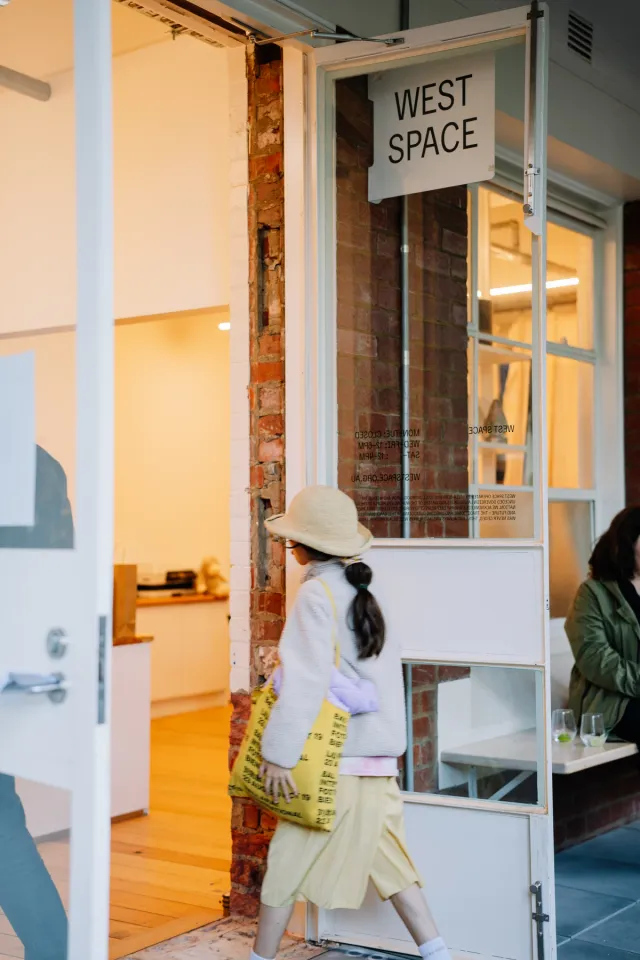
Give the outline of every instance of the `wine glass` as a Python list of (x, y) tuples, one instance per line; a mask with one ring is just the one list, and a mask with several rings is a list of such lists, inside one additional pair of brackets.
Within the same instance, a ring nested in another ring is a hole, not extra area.
[(557, 743), (572, 743), (575, 739), (577, 735), (577, 726), (575, 716), (573, 710), (569, 709), (555, 709), (552, 715), (552, 732), (553, 740)]
[(593, 713), (587, 713), (582, 716), (580, 736), (583, 744), (587, 747), (602, 747), (606, 742), (607, 736), (605, 731), (604, 718), (603, 714)]

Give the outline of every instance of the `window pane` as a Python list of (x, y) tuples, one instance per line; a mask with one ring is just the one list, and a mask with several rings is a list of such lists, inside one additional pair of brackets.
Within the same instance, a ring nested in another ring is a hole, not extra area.
[[(335, 191), (336, 239), (338, 485), (355, 499), (362, 517), (378, 538), (411, 537), (463, 538), (485, 536), (498, 524), (501, 536), (531, 537), (531, 493), (518, 489), (532, 484), (530, 446), (531, 362), (529, 351), (506, 350), (502, 360), (494, 342), (470, 343), (468, 333), (471, 242), (469, 192), (465, 185), (369, 203), (368, 178), (373, 159), (373, 111), (367, 74), (336, 81), (336, 142)], [(403, 397), (403, 302), (407, 304), (409, 378), (407, 393)], [(518, 41), (512, 51), (524, 68), (524, 46)], [(403, 300), (403, 249), (406, 253), (407, 300)], [(402, 232), (404, 207), (407, 217), (405, 238)], [(531, 284), (530, 259), (526, 279)], [(500, 433), (505, 416), (509, 422)]]
[(550, 618), (564, 618), (568, 615), (571, 604), (580, 583), (588, 576), (588, 561), (593, 544), (592, 519), (592, 503), (584, 501), (549, 502), (549, 552), (550, 584)]
[(405, 667), (405, 684), (411, 724), (408, 734), (408, 751), (401, 765), (401, 786), (406, 792), (424, 793), (531, 804), (543, 802), (538, 792), (543, 773), (540, 763), (543, 754), (542, 691), (541, 672), (534, 669), (407, 663)]
[(480, 339), (478, 346), (478, 402), (477, 423), (472, 424), (473, 434), (477, 439), (479, 468), (478, 481), (480, 485), (531, 486), (533, 482), (532, 461), (531, 376), (531, 354), (527, 351), (512, 348)]
[(589, 349), (593, 348), (593, 238), (553, 223), (549, 223), (547, 233), (548, 246), (547, 251), (547, 309), (548, 341)]
[(548, 477), (549, 487), (593, 489), (594, 483), (593, 444), (594, 414), (594, 367), (590, 364), (548, 355), (547, 360), (547, 375)]
[[(531, 304), (531, 234), (523, 225), (521, 200), (506, 196), (490, 188), (480, 187), (478, 194), (478, 325), (480, 332), (530, 344), (532, 335)], [(593, 269), (594, 243), (591, 237), (557, 224), (548, 223), (547, 281), (548, 340), (586, 349), (593, 348)]]
[(363, 518), (378, 537), (401, 537), (403, 516), (409, 517), (412, 537), (469, 537), (468, 415), (467, 250), (468, 241), (467, 186), (408, 196), (409, 264), (409, 422), (403, 425), (401, 311), (401, 197), (374, 204), (368, 202), (368, 171), (373, 159), (372, 111), (367, 76), (336, 82), (337, 135), (336, 162), (338, 381), (339, 486), (355, 498)]

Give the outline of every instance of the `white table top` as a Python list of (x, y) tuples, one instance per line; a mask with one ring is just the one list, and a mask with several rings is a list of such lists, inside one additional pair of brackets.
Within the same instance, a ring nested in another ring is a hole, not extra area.
[[(470, 743), (442, 751), (441, 758), (442, 762), (459, 765), (490, 768), (535, 771), (537, 767), (537, 750), (536, 731), (532, 729), (492, 739)], [(571, 744), (558, 744), (554, 742), (552, 746), (552, 773), (568, 775), (634, 755), (638, 752), (635, 744), (608, 742), (603, 747), (595, 748), (584, 747), (579, 738)]]

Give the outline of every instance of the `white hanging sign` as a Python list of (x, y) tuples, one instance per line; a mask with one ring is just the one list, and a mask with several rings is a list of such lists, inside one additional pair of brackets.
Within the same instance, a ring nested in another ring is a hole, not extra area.
[(370, 202), (377, 202), (387, 198), (489, 180), (495, 175), (495, 64), (493, 54), (482, 53), (422, 63), (373, 75), (369, 79), (369, 97), (373, 101), (374, 119), (374, 162), (369, 171), (368, 191)]

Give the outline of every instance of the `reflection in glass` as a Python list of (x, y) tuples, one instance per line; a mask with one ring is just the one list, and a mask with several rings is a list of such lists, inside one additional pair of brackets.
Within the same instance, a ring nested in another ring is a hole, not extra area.
[(37, 444), (36, 454), (35, 524), (31, 527), (0, 527), (0, 548), (9, 549), (72, 549), (74, 545), (74, 533), (73, 520), (68, 495), (66, 474), (60, 463), (42, 447)]
[(595, 414), (594, 405), (594, 365), (548, 354), (547, 359), (547, 416), (548, 428), (549, 486), (562, 489), (573, 488), (592, 489), (594, 485), (594, 459), (593, 434)]
[(14, 957), (24, 956), (26, 960), (67, 960), (67, 918), (65, 910), (69, 887), (69, 847), (70, 803), (66, 792), (31, 781), (17, 780), (10, 776), (0, 773), (0, 909), (2, 917), (2, 955)]
[(480, 339), (478, 343), (478, 433), (479, 485), (531, 486), (533, 481), (532, 456), (531, 389), (531, 352), (492, 343)]
[[(478, 194), (478, 325), (480, 332), (520, 342), (532, 343), (531, 297), (532, 285), (531, 272), (532, 237), (522, 221), (522, 200), (491, 188), (479, 187)], [(593, 348), (593, 268), (594, 242), (590, 236), (551, 222), (547, 229), (547, 340), (560, 344), (587, 349)]]
[(550, 581), (550, 618), (564, 618), (568, 615), (570, 607), (580, 583), (587, 577), (589, 556), (593, 545), (592, 507), (591, 501), (551, 501), (549, 505), (549, 559)]
[(542, 695), (540, 672), (535, 669), (417, 663), (406, 663), (405, 668), (405, 686), (407, 694), (407, 712), (410, 719), (407, 754), (401, 764), (401, 784), (404, 791), (527, 804), (541, 804), (539, 781), (542, 776), (541, 758), (543, 754)]
[(403, 421), (402, 373), (403, 351), (401, 333), (402, 319), (401, 198), (391, 198), (376, 204), (368, 202), (368, 171), (373, 159), (373, 119), (366, 75), (336, 82), (336, 200), (337, 268), (338, 485), (355, 498), (362, 519), (378, 537), (401, 537), (404, 515), (410, 516), (412, 537), (468, 537), (469, 519), (467, 348), (467, 264), (468, 226), (466, 186), (412, 195), (407, 198), (409, 350), (409, 422)]

